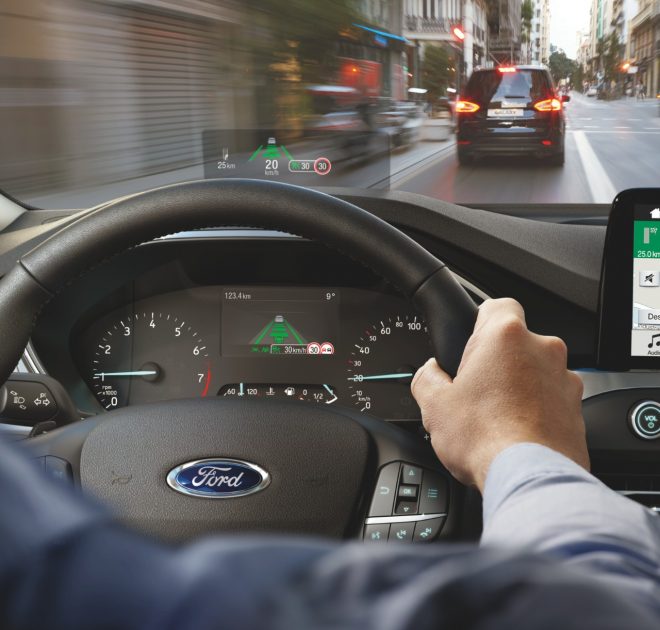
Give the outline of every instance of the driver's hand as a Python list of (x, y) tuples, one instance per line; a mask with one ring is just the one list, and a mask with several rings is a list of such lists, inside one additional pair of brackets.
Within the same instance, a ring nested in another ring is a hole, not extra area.
[(474, 331), (466, 347), (457, 375), (453, 380), (431, 359), (417, 372), (411, 386), (413, 395), (421, 408), (424, 426), (430, 434), (434, 450), (447, 469), (462, 483), (476, 485), (482, 492), (490, 464), (501, 451), (517, 443), (529, 442), (544, 445), (563, 454), (585, 468), (590, 468), (581, 408), (582, 380), (567, 369), (567, 349), (562, 339), (537, 335), (527, 329), (522, 306), (511, 298), (485, 301), (480, 307)]

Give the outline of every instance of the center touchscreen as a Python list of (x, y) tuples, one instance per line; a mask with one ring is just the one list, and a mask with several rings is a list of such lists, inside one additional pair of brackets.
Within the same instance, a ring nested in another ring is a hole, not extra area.
[(634, 209), (633, 242), (632, 312), (631, 355), (639, 357), (660, 357), (660, 206), (644, 204), (637, 204)]

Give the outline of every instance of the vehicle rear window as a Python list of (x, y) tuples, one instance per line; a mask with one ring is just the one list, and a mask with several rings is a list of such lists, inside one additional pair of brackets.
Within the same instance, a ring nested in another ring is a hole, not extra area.
[(539, 70), (517, 70), (513, 72), (502, 72), (496, 70), (474, 72), (465, 88), (465, 97), (483, 103), (506, 100), (508, 98), (524, 98), (530, 101), (535, 101), (548, 96), (552, 90), (550, 82), (546, 73)]

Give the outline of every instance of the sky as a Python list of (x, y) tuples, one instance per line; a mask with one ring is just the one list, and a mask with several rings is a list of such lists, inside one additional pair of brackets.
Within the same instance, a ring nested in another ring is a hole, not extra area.
[(550, 0), (550, 10), (551, 14), (550, 25), (550, 43), (556, 45), (564, 50), (569, 58), (575, 58), (577, 49), (577, 30), (587, 31), (589, 26), (589, 13), (591, 0)]

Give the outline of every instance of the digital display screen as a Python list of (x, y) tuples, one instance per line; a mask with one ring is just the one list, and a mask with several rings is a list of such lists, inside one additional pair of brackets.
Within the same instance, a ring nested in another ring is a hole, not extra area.
[(221, 355), (231, 357), (299, 357), (304, 358), (325, 355), (333, 355), (338, 344), (339, 312), (339, 293), (337, 289), (311, 288), (251, 287), (222, 287), (221, 292)]
[(660, 357), (660, 205), (639, 204), (634, 207), (633, 250), (633, 270), (631, 356), (640, 357)]
[(389, 188), (391, 137), (383, 131), (359, 125), (349, 125), (349, 130), (340, 130), (341, 125), (318, 126), (302, 130), (284, 129), (266, 131), (250, 129), (225, 129), (207, 130), (203, 132), (204, 174), (205, 179), (230, 178), (263, 179), (304, 186), (354, 186), (384, 189)]

